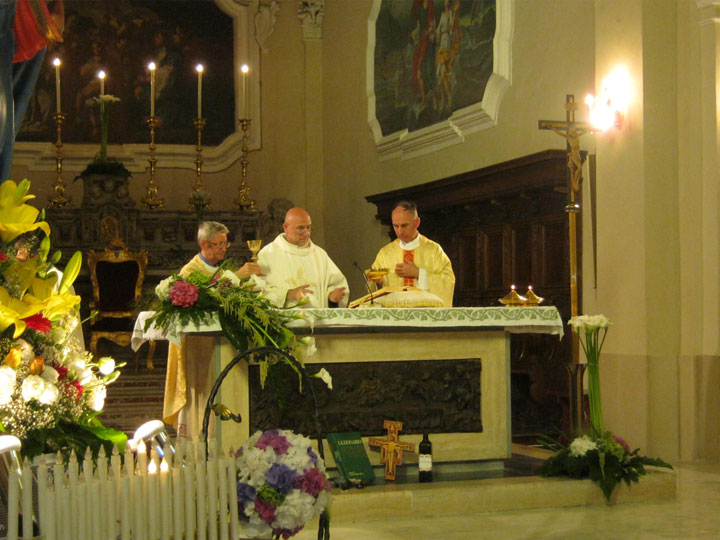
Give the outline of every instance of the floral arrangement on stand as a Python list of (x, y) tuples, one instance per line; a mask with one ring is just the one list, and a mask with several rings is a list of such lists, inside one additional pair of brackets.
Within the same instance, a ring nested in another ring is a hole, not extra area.
[(236, 453), (238, 508), (243, 527), (242, 533), (250, 538), (269, 537), (288, 539), (298, 533), (307, 522), (320, 515), (329, 503), (330, 482), (327, 477), (323, 460), (314, 452), (309, 439), (287, 430), (270, 430), (263, 432), (257, 431)]
[(639, 482), (639, 478), (647, 474), (646, 466), (666, 467), (672, 469), (671, 465), (658, 458), (651, 458), (639, 455), (639, 449), (632, 450), (625, 440), (604, 429), (600, 388), (599, 363), (600, 354), (611, 322), (603, 315), (588, 316), (584, 315), (571, 318), (569, 323), (577, 333), (587, 360), (588, 372), (588, 391), (591, 435), (582, 435), (575, 438), (567, 447), (547, 438), (542, 441), (543, 446), (556, 452), (542, 464), (541, 474), (545, 476), (568, 476), (574, 478), (589, 478), (598, 484), (608, 502), (617, 484), (624, 481), (628, 485)]
[[(299, 315), (289, 313), (286, 309), (276, 307), (257, 290), (248, 279), (241, 280), (224, 264), (212, 275), (206, 275), (200, 272), (193, 272), (185, 278), (175, 274), (162, 281), (155, 290), (159, 301), (154, 307), (155, 314), (146, 320), (146, 330), (152, 325), (167, 332), (168, 328), (185, 326), (191, 323), (196, 325), (209, 324), (217, 317), (224, 335), (237, 351), (243, 351), (253, 347), (272, 346), (287, 351), (301, 358), (314, 352), (314, 341), (312, 337), (298, 338), (286, 325), (291, 321), (297, 319)], [(260, 361), (260, 381), (263, 386), (268, 376), (270, 365), (265, 361)], [(324, 369), (314, 375), (327, 382), (330, 376)], [(290, 367), (297, 372), (296, 365), (286, 362)], [(301, 385), (302, 380), (298, 372), (298, 379)]]
[(9, 179), (0, 186), (0, 432), (16, 435), (22, 442), (22, 455), (31, 458), (41, 453), (63, 451), (68, 457), (72, 449), (82, 456), (89, 447), (95, 455), (102, 444), (109, 451), (115, 443), (122, 449), (127, 438), (123, 433), (104, 427), (96, 417), (103, 409), (107, 386), (119, 377), (118, 365), (109, 356), (95, 361), (72, 332), (78, 323), (80, 297), (72, 293), (71, 286), (79, 272), (82, 261), (80, 251), (73, 255), (62, 274), (53, 266), (61, 259), (58, 251), (49, 258), (50, 244), (50, 228), (40, 212), (25, 202), (35, 197), (28, 194), (30, 182), (24, 179), (19, 185)]

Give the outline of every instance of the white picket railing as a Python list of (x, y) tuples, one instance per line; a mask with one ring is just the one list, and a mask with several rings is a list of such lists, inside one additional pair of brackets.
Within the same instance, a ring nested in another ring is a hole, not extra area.
[[(176, 540), (187, 539), (210, 540), (238, 540), (240, 532), (238, 513), (234, 454), (205, 457), (205, 443), (178, 438), (174, 457), (170, 451), (163, 457), (156, 450), (132, 452), (127, 447), (123, 460), (116, 447), (109, 458), (102, 449), (95, 465), (88, 452), (80, 463), (73, 455), (66, 466), (59, 454), (50, 464), (45, 456), (38, 456), (32, 465), (26, 460), (20, 470), (12, 466), (9, 472), (7, 494), (8, 521), (4, 524), (8, 540), (28, 539), (62, 540), (90, 538), (94, 540)], [(33, 536), (33, 519), (23, 519), (21, 530), (18, 524), (20, 516), (33, 516), (41, 536)], [(210, 441), (209, 448), (216, 448), (214, 441)]]

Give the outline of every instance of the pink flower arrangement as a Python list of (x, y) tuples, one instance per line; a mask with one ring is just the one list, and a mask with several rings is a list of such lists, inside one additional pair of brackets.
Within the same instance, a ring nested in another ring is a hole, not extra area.
[(169, 296), (172, 304), (178, 307), (183, 307), (188, 308), (194, 305), (198, 298), (198, 287), (183, 280), (176, 280), (174, 283), (170, 291)]

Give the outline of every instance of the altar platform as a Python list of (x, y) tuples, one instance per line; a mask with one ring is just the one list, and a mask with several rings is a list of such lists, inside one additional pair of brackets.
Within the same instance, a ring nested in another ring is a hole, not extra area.
[[(608, 506), (597, 485), (588, 480), (573, 480), (566, 478), (542, 478), (532, 473), (550, 452), (514, 444), (512, 457), (504, 461), (501, 469), (490, 469), (472, 479), (445, 481), (441, 480), (426, 484), (402, 483), (369, 486), (361, 490), (333, 491), (331, 533), (334, 537), (358, 540), (386, 540), (425, 539), (429, 540), (520, 539), (634, 538), (667, 538), (663, 536), (632, 534), (639, 531), (633, 523), (641, 519), (638, 507), (646, 505), (653, 508), (674, 507), (678, 490), (678, 473), (664, 469), (649, 468), (649, 474), (632, 486), (618, 485)], [(618, 521), (628, 520), (626, 534), (608, 534), (602, 523), (611, 521), (615, 515), (622, 516)], [(294, 538), (305, 540), (316, 538), (316, 523), (311, 523)], [(572, 514), (595, 517), (574, 519)], [(676, 538), (696, 538), (689, 535)]]

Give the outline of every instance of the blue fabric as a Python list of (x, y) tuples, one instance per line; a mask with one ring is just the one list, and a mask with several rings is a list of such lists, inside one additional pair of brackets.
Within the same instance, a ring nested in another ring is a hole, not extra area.
[(0, 141), (0, 182), (9, 178), (11, 170), (15, 137), (19, 131), (26, 111), (33, 93), (45, 56), (45, 49), (41, 50), (31, 59), (25, 62), (12, 63), (15, 49), (15, 45), (12, 29), (14, 21), (16, 0), (0, 0), (0, 133), (2, 137)]

